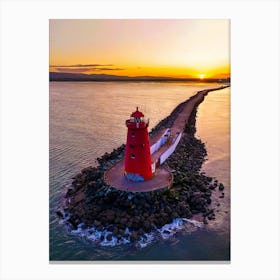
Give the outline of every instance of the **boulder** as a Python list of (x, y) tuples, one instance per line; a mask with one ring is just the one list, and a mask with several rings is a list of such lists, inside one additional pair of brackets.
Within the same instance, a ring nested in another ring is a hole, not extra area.
[(63, 218), (63, 215), (61, 211), (57, 211), (55, 212), (56, 214), (59, 218)]
[(133, 231), (130, 236), (130, 240), (133, 242), (137, 240), (138, 238), (138, 232), (137, 231)]
[(224, 190), (224, 186), (221, 182), (219, 185), (219, 191), (223, 191)]
[(108, 234), (106, 237), (107, 240), (110, 241), (112, 240), (112, 234)]
[(207, 204), (211, 204), (212, 200), (209, 198), (206, 199)]
[(94, 226), (97, 227), (101, 225), (101, 222), (97, 220), (94, 220)]
[(108, 231), (113, 232), (114, 228), (114, 226), (113, 225), (109, 225), (107, 228)]
[(146, 232), (150, 231), (152, 227), (150, 221), (149, 220), (145, 220), (143, 223), (143, 227)]
[(119, 233), (119, 229), (116, 227), (114, 227), (113, 231), (113, 235), (115, 235), (115, 236)]

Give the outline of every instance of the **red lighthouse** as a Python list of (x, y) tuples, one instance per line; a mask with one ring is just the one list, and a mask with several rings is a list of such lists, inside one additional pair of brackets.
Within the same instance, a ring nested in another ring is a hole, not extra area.
[(152, 162), (151, 158), (149, 138), (148, 131), (149, 120), (145, 119), (143, 113), (139, 111), (137, 106), (136, 111), (132, 113), (129, 120), (126, 120), (126, 125), (128, 129), (127, 135), (127, 139), (125, 153), (125, 175), (128, 180), (133, 181), (142, 181), (150, 179), (152, 176), (152, 168), (151, 166)]

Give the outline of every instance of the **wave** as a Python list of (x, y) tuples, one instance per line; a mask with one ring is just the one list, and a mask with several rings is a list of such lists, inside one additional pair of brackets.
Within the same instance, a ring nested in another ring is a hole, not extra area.
[[(176, 238), (176, 233), (181, 232), (191, 233), (203, 227), (203, 223), (192, 219), (182, 218), (176, 218), (170, 224), (166, 224), (160, 228), (154, 228), (150, 233), (146, 233), (140, 236), (139, 240), (135, 242), (131, 241), (131, 237), (132, 233), (127, 227), (125, 230), (125, 236), (118, 235), (114, 236), (112, 232), (107, 230), (103, 231), (98, 231), (95, 227), (85, 228), (83, 223), (79, 224), (76, 230), (71, 230), (71, 233), (87, 239), (91, 241), (96, 245), (108, 247), (112, 247), (130, 244), (135, 246), (140, 249), (146, 247), (154, 242), (161, 240), (168, 240)], [(68, 221), (64, 218), (64, 222)]]

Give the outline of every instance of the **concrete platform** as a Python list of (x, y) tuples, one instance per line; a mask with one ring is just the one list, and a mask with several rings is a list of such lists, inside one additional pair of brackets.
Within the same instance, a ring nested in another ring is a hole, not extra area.
[(122, 160), (105, 172), (104, 177), (105, 181), (110, 185), (120, 190), (131, 192), (145, 192), (157, 190), (171, 187), (173, 182), (173, 177), (171, 173), (162, 167), (158, 168), (154, 176), (149, 180), (142, 182), (132, 182), (127, 180), (124, 175), (124, 161)]

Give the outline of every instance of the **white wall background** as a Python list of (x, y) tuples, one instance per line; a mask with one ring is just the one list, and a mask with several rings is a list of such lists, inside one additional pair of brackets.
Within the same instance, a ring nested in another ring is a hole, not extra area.
[[(100, 1), (27, 1), (1, 0), (1, 205), (1, 268), (1, 279), (123, 279), (216, 279), (279, 279), (279, 155), (279, 1), (273, 1)], [(158, 264), (130, 265), (78, 264), (56, 265), (48, 263), (48, 18), (134, 18), (231, 18), (232, 102), (232, 251), (231, 264)]]

